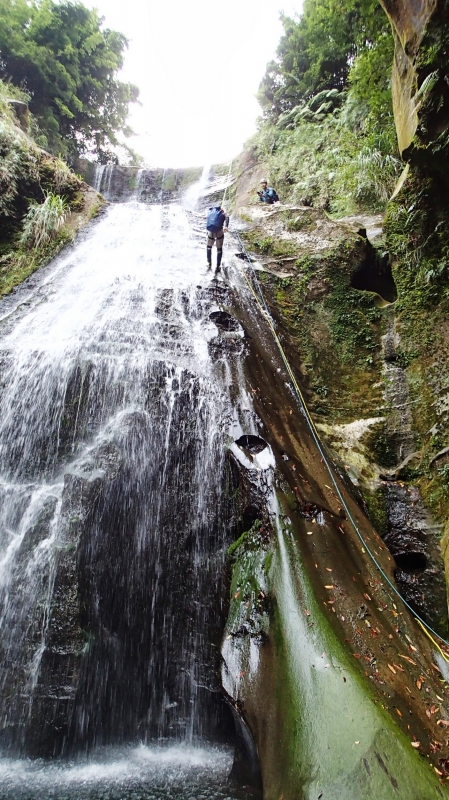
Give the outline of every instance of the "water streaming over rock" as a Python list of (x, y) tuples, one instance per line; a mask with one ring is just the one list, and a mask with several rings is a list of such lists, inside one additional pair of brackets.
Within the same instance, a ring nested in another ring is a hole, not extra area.
[(1, 751), (46, 756), (71, 754), (101, 745), (170, 738), (191, 744), (198, 739), (226, 740), (229, 722), (219, 695), (219, 647), (226, 609), (225, 555), (234, 533), (233, 487), (226, 452), (227, 440), (255, 430), (247, 396), (233, 388), (230, 362), (243, 348), (241, 329), (233, 330), (231, 352), (219, 346), (218, 326), (208, 318), (227, 289), (205, 273), (203, 237), (195, 234), (185, 211), (177, 205), (151, 206), (131, 202), (111, 207), (77, 245), (45, 271), (32, 289), (23, 288), (22, 304), (4, 309), (0, 347), (2, 374), (0, 402), (0, 594), (0, 687)]

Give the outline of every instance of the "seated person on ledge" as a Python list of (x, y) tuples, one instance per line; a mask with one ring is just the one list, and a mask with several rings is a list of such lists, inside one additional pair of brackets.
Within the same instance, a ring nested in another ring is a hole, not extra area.
[(257, 192), (258, 195), (261, 202), (272, 204), (279, 201), (279, 198), (276, 192), (273, 188), (269, 188), (266, 179), (261, 181), (262, 190)]

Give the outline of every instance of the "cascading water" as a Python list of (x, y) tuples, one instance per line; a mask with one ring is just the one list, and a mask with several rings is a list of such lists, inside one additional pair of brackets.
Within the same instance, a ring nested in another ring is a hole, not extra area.
[[(26, 797), (47, 797), (48, 786), (61, 783), (61, 797), (83, 797), (77, 777), (56, 766), (53, 774), (10, 759), (18, 755), (49, 756), (84, 754), (100, 746), (175, 740), (185, 748), (199, 741), (229, 741), (229, 721), (219, 696), (219, 647), (225, 612), (225, 556), (233, 535), (233, 503), (226, 451), (228, 438), (255, 431), (248, 397), (235, 391), (225, 350), (217, 346), (217, 327), (209, 318), (225, 288), (202, 268), (204, 241), (193, 234), (186, 212), (178, 206), (149, 206), (133, 202), (112, 206), (75, 248), (44, 271), (22, 305), (3, 315), (1, 340), (0, 453), (1, 526), (0, 531), (0, 718), (2, 722), (0, 772), (1, 797)], [(211, 775), (211, 791), (192, 790), (195, 797), (221, 797), (226, 751), (197, 751), (201, 769)], [(116, 775), (114, 764), (125, 762), (137, 782), (138, 765), (164, 759), (146, 748), (115, 756), (105, 755), (106, 773)], [(189, 797), (159, 790), (132, 797)], [(232, 353), (238, 353), (242, 331), (232, 331)], [(189, 767), (190, 750), (183, 750), (184, 768)], [(127, 797), (122, 783), (118, 797)]]

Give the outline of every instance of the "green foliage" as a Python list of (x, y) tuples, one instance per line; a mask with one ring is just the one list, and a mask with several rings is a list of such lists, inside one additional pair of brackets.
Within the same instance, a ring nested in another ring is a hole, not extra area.
[(269, 63), (259, 90), (258, 98), (266, 116), (276, 119), (283, 113), (308, 100), (319, 92), (330, 89), (340, 90), (348, 85), (348, 77), (351, 67), (363, 51), (377, 48), (377, 42), (389, 29), (388, 21), (376, 0), (345, 0), (344, 9), (338, 0), (305, 0), (301, 18), (297, 21), (281, 14), (284, 32), (278, 47), (276, 60)]
[(3, 221), (2, 228), (3, 236), (13, 233), (20, 225), (21, 220), (27, 212), (31, 200), (40, 203), (45, 197), (46, 192), (65, 195), (71, 203), (81, 186), (81, 182), (60, 158), (54, 158), (41, 151), (17, 126), (17, 119), (6, 101), (14, 92), (13, 87), (0, 81), (0, 217)]
[(94, 152), (102, 163), (111, 158), (111, 147), (117, 144), (117, 132), (129, 133), (126, 124), (129, 103), (137, 100), (138, 92), (137, 87), (118, 81), (116, 75), (123, 64), (123, 55), (127, 42), (124, 36), (114, 31), (101, 29), (102, 21), (95, 10), (91, 11), (78, 2), (46, 0), (0, 0), (0, 70), (2, 77), (26, 88), (31, 97), (30, 109), (37, 119), (41, 132), (38, 144), (72, 159), (85, 152)]
[(74, 236), (73, 231), (62, 228), (58, 233), (38, 248), (31, 249), (18, 247), (10, 250), (0, 257), (0, 296), (7, 294), (16, 286), (22, 282), (30, 275), (42, 266), (49, 262), (62, 248), (66, 244), (72, 241)]
[(17, 198), (20, 183), (23, 179), (28, 180), (32, 179), (36, 180), (38, 175), (39, 155), (37, 148), (28, 145), (24, 138), (8, 118), (0, 116), (0, 217), (12, 217), (15, 213), (15, 202)]
[(390, 79), (393, 56), (393, 39), (387, 18), (377, 0), (345, 0), (344, 7), (336, 0), (305, 0), (302, 17), (296, 21), (282, 15), (284, 33), (277, 50), (277, 59), (269, 64), (257, 96), (265, 114), (259, 134), (254, 141), (258, 159), (267, 164), (267, 172), (284, 200), (294, 202), (305, 199), (338, 214), (383, 210), (400, 174), (400, 164), (393, 118)]
[(10, 83), (6, 83), (0, 80), (0, 116), (8, 120), (14, 124), (17, 124), (17, 118), (14, 111), (14, 107), (11, 101), (20, 101), (28, 104), (30, 100), (29, 94)]
[(258, 161), (262, 163), (283, 201), (297, 204), (304, 200), (325, 208), (338, 215), (351, 214), (360, 210), (373, 211), (384, 209), (387, 198), (391, 195), (402, 168), (400, 160), (390, 154), (385, 137), (374, 134), (363, 136), (352, 131), (332, 115), (328, 115), (318, 124), (302, 120), (291, 129), (282, 129), (267, 121), (249, 143)]
[(24, 219), (22, 235), (19, 242), (22, 246), (35, 248), (55, 237), (62, 227), (66, 219), (69, 209), (66, 199), (56, 194), (48, 192), (42, 204), (32, 203)]

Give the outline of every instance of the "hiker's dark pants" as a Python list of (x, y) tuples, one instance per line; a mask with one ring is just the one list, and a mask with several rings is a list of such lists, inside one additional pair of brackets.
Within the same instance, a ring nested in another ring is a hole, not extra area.
[(211, 249), (215, 241), (216, 242), (217, 250), (222, 250), (223, 247), (224, 233), (223, 229), (215, 232), (208, 231), (208, 236), (207, 247)]
[(222, 258), (223, 245), (224, 237), (224, 232), (222, 228), (218, 231), (208, 231), (207, 250), (207, 260), (210, 267), (211, 265), (211, 260), (212, 248), (215, 241), (217, 250), (217, 267), (220, 267)]

